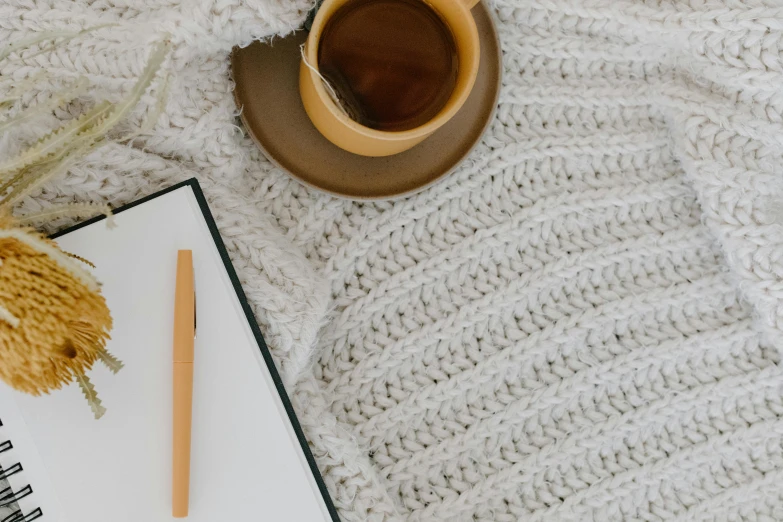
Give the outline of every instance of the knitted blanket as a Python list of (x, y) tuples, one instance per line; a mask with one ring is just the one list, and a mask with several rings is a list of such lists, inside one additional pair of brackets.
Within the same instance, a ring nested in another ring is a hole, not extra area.
[(21, 205), (25, 211), (65, 201), (127, 202), (193, 175), (202, 183), (234, 263), (283, 376), (335, 504), (345, 521), (456, 521), (783, 520), (783, 227), (778, 222), (783, 202), (783, 9), (776, 0), (492, 0), (502, 41), (505, 75), (498, 113), (482, 143), (458, 171), (421, 194), (393, 202), (353, 203), (306, 189), (266, 162), (238, 126), (226, 59), (232, 46), (296, 28), (310, 7), (308, 0), (4, 0), (0, 5), (0, 43), (39, 31), (117, 22), (117, 26), (86, 35), (58, 51), (0, 65), (1, 75), (21, 80), (43, 69), (62, 75), (83, 74), (107, 92), (126, 89), (141, 70), (151, 43), (165, 31), (174, 40), (169, 103), (154, 130), (131, 143), (104, 146)]

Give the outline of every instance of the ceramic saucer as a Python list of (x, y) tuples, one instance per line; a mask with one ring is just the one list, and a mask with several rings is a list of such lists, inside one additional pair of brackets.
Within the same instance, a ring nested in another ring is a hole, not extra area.
[(311, 123), (304, 109), (299, 95), (298, 82), (301, 45), (308, 35), (303, 30), (284, 38), (275, 38), (268, 42), (256, 42), (245, 48), (236, 48), (231, 57), (236, 102), (241, 111), (241, 118), (251, 137), (271, 162), (305, 184), (338, 196), (354, 199), (386, 199), (415, 193), (436, 182), (454, 169), (478, 143), (494, 114), (501, 83), (502, 62), (497, 33), (492, 14), (482, 2), (472, 9), (481, 39), (481, 62), (475, 85), (466, 103), (453, 118), (431, 136), (410, 150), (391, 156), (377, 158), (355, 155), (337, 147), (323, 137)]

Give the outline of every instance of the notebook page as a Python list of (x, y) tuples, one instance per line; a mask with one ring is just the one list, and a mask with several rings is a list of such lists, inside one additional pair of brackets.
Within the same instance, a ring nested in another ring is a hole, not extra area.
[(75, 384), (47, 397), (35, 398), (13, 392), (20, 409), (69, 522), (104, 522), (171, 521), (172, 326), (177, 249), (192, 249), (196, 282), (198, 326), (195, 351), (190, 522), (275, 520), (304, 522), (330, 519), (287, 417), (190, 186), (185, 186), (116, 215), (116, 229), (108, 230), (104, 222), (95, 223), (57, 239), (62, 248), (92, 261), (115, 322), (108, 348), (126, 367), (115, 376), (98, 362), (89, 374), (108, 412), (97, 422)]
[[(18, 509), (26, 516), (33, 517), (38, 509), (47, 522), (58, 522), (62, 520), (60, 516), (63, 510), (58, 501), (37, 450), (30, 436), (23, 418), (17, 407), (9, 388), (2, 384), (0, 391), (0, 419), (4, 425), (0, 427), (0, 444), (10, 444), (12, 448), (0, 454), (0, 465), (4, 471), (10, 472), (20, 465), (23, 469), (8, 476), (8, 482), (12, 490), (18, 496), (17, 506), (3, 514), (14, 513)], [(31, 493), (20, 498), (28, 486), (32, 489)]]

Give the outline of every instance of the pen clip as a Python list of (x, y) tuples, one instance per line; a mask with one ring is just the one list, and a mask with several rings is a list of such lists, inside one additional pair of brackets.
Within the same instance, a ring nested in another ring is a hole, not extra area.
[(193, 311), (194, 315), (193, 320), (194, 318), (194, 339), (196, 338), (197, 326), (197, 294), (196, 289), (195, 270), (193, 273), (193, 289), (194, 297), (193, 295), (194, 300)]

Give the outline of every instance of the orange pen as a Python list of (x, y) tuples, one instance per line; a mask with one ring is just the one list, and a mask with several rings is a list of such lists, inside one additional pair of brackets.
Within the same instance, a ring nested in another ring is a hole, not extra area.
[(190, 479), (191, 440), (193, 380), (194, 343), (195, 335), (195, 295), (194, 274), (191, 250), (178, 250), (175, 301), (173, 347), (173, 468), (172, 483), (173, 487), (172, 506), (172, 517), (182, 518), (188, 516)]

